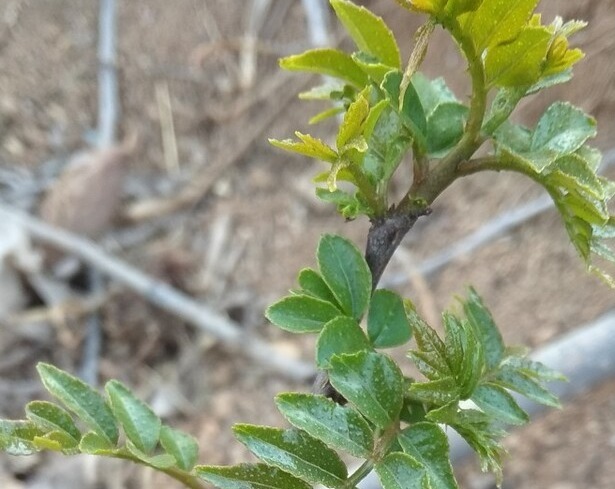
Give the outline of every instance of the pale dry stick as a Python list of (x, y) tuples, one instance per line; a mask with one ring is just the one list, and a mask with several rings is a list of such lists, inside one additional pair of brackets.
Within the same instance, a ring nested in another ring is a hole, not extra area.
[(180, 170), (178, 149), (174, 123), (172, 105), (168, 83), (165, 81), (155, 83), (155, 90), (160, 123), (163, 152), (166, 170), (168, 174), (178, 174)]
[(279, 93), (275, 104), (270, 105), (269, 112), (262, 113), (256, 124), (251, 125), (233, 145), (227, 147), (201, 174), (196, 176), (175, 196), (164, 198), (154, 198), (137, 202), (129, 206), (124, 213), (125, 217), (133, 221), (139, 221), (165, 215), (176, 212), (186, 207), (194, 205), (208, 194), (215, 183), (222, 176), (233, 168), (250, 149), (254, 141), (266, 131), (295, 96), (297, 92), (307, 85), (306, 79), (301, 79), (300, 83), (285, 77), (287, 82), (284, 86), (284, 91)]
[[(502, 213), (489, 221), (475, 231), (448, 247), (429, 257), (417, 265), (417, 269), (423, 276), (428, 276), (437, 272), (453, 261), (463, 256), (467, 256), (473, 252), (507, 233), (531, 219), (555, 207), (550, 196), (546, 195), (518, 207)], [(408, 283), (408, 276), (404, 273), (396, 273), (384, 277), (380, 284), (387, 287), (399, 286)], [(603, 171), (615, 165), (615, 149), (611, 149), (604, 154), (601, 169)]]
[(239, 82), (242, 89), (249, 89), (254, 83), (257, 70), (257, 51), (256, 47), (260, 31), (271, 5), (271, 0), (252, 0), (251, 8), (245, 10), (246, 19), (245, 22), (245, 32), (243, 37), (242, 48), (240, 52), (240, 78)]
[(316, 47), (319, 47), (331, 45), (331, 39), (327, 29), (328, 21), (328, 12), (323, 0), (302, 0), (302, 4), (305, 12), (309, 35), (311, 44)]
[(116, 44), (116, 34), (117, 30), (116, 19), (116, 0), (100, 0), (98, 58), (99, 62), (98, 83), (98, 107), (97, 146), (102, 149), (115, 143), (117, 136), (117, 127), (120, 113), (119, 104), (119, 87), (116, 66), (117, 61)]
[(262, 340), (246, 333), (239, 325), (164, 282), (151, 277), (123, 261), (106, 253), (90, 241), (74, 234), (53, 227), (10, 206), (0, 204), (0, 218), (14, 219), (27, 230), (35, 239), (75, 255), (110, 278), (134, 291), (154, 305), (182, 319), (203, 332), (213, 336), (231, 351), (240, 352), (253, 359), (262, 365), (281, 375), (296, 381), (304, 381), (312, 377), (315, 372), (311, 364), (285, 357)]
[(17, 327), (37, 322), (52, 323), (56, 322), (58, 318), (71, 317), (77, 319), (90, 314), (100, 309), (112, 297), (121, 291), (118, 287), (112, 288), (110, 290), (100, 291), (94, 293), (88, 296), (79, 297), (75, 296), (69, 298), (50, 307), (39, 307), (31, 308), (13, 315), (6, 319), (6, 324), (13, 327)]

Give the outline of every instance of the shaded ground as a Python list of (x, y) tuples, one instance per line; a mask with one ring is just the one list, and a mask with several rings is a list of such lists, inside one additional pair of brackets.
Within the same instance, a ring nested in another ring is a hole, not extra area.
[[(299, 90), (299, 78), (279, 75), (275, 58), (308, 46), (300, 2), (273, 1), (273, 13), (263, 26), (256, 74), (251, 82), (241, 71), (238, 41), (245, 29), (248, 8), (235, 8), (234, 2), (185, 0), (135, 0), (120, 3), (119, 42), (124, 134), (139, 133), (140, 149), (131, 161), (125, 189), (125, 212), (136, 200), (175, 193), (185, 182), (215, 166), (221, 157), (249, 136), (250, 150), (221, 170), (207, 195), (143, 243), (123, 249), (121, 257), (191, 293), (292, 354), (311, 357), (312, 340), (291, 338), (265, 325), (262, 309), (291, 286), (298, 269), (314, 263), (313, 250), (321, 232), (339, 232), (362, 243), (367, 229), (367, 222), (344, 223), (312, 198), (309, 180), (318, 166), (271, 149), (265, 137), (288, 137), (294, 129), (306, 130), (306, 119), (318, 109), (295, 101), (281, 107), (279, 101)], [(135, 387), (140, 395), (155, 402), (173, 423), (195, 433), (202, 442), (201, 461), (218, 463), (245, 460), (247, 454), (230, 436), (232, 422), (280, 423), (271, 399), (279, 391), (297, 387), (260, 370), (245, 359), (233, 358), (176, 319), (157, 312), (135, 295), (123, 293), (107, 299), (102, 312), (105, 339), (101, 368), (102, 378), (117, 377)], [(63, 164), (71, 153), (87, 146), (84, 141), (96, 120), (96, 2), (68, 0), (7, 0), (0, 5), (0, 167), (31, 170)], [(427, 279), (427, 290), (417, 291), (410, 285), (401, 287), (428, 315), (451, 304), (453, 296), (472, 283), (488, 302), (508, 342), (538, 346), (614, 307), (613, 292), (585, 274), (554, 212), (549, 212)], [(614, 475), (615, 439), (615, 384), (608, 384), (515, 434), (509, 441), (510, 457), (506, 471), (510, 488), (611, 488)], [(605, 150), (615, 145), (615, 33), (615, 3), (543, 0), (543, 9), (548, 19), (555, 13), (588, 20), (591, 26), (576, 39), (588, 53), (571, 84), (554, 89), (539, 101), (527, 101), (518, 118), (533, 123), (546, 105), (556, 98), (566, 98), (598, 117), (600, 132), (597, 144)], [(416, 263), (457, 240), (501, 212), (541, 194), (539, 189), (517, 176), (493, 174), (460, 181), (435, 205), (434, 214), (415, 227), (405, 244)], [(20, 416), (22, 403), (40, 395), (21, 382), (34, 378), (33, 363), (43, 359), (73, 370), (81, 359), (82, 322), (69, 317), (56, 323), (0, 329), (0, 416)], [(116, 471), (87, 462), (76, 467), (66, 460), (53, 464), (43, 457), (27, 461), (2, 458), (0, 487), (171, 487), (166, 481), (121, 465)], [(458, 96), (465, 96), (464, 68), (443, 36), (438, 36), (429, 51), (428, 74), (451, 73)], [(166, 166), (161, 140), (158, 93), (167, 89), (171, 98), (180, 165), (179, 172)], [(400, 34), (417, 23), (412, 17), (394, 14), (393, 1), (375, 5)], [(465, 467), (462, 487), (479, 488), (483, 480)], [(59, 472), (57, 485), (36, 485), (37, 476)], [(124, 218), (117, 221), (115, 230), (133, 226)], [(255, 135), (253, 130), (270, 117), (274, 120)], [(391, 264), (396, 272), (407, 271), (398, 259)], [(313, 131), (326, 135), (327, 125)], [(219, 242), (224, 253), (212, 253)]]

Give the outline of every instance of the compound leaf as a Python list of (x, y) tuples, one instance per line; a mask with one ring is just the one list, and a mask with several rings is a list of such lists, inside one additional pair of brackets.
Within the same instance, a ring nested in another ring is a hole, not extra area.
[(277, 396), (276, 401), (277, 407), (287, 420), (294, 426), (305, 431), (315, 438), (336, 449), (344, 451), (356, 457), (363, 458), (368, 458), (371, 454), (374, 444), (374, 436), (371, 428), (361, 415), (354, 410), (346, 406), (342, 406), (322, 396), (296, 393), (285, 393)]
[(462, 302), (464, 312), (470, 324), (474, 329), (483, 345), (483, 350), (485, 357), (486, 366), (488, 370), (495, 368), (499, 365), (503, 357), (505, 348), (503, 340), (490, 312), (484, 304), (481, 298), (477, 293), (474, 288), (470, 288), (467, 299)]
[(415, 423), (410, 427), (403, 430), (398, 436), (398, 440), (404, 451), (414, 459), (422, 464), (425, 470), (431, 489), (457, 489), (457, 484), (453, 475), (451, 463), (449, 457), (449, 448), (447, 436), (437, 424), (427, 422)]
[(178, 467), (184, 470), (189, 471), (193, 468), (197, 460), (199, 447), (195, 438), (181, 431), (172, 428), (168, 426), (162, 426), (160, 433), (160, 444), (167, 453), (173, 456)]
[(361, 253), (355, 245), (347, 239), (334, 235), (324, 235), (320, 240), (317, 251), (317, 258), (321, 275), (342, 308), (343, 312), (357, 320), (361, 318), (367, 307), (371, 293), (371, 272)]
[(196, 474), (202, 479), (212, 484), (221, 489), (311, 489), (310, 485), (279, 469), (265, 464), (242, 464), (235, 466), (197, 466), (195, 469)]
[(398, 69), (401, 67), (401, 59), (398, 46), (392, 33), (381, 17), (377, 16), (362, 6), (358, 6), (351, 2), (346, 0), (331, 0), (331, 4), (340, 20), (360, 50), (373, 56), (388, 66)]
[(500, 421), (516, 425), (522, 425), (529, 421), (527, 413), (519, 406), (511, 395), (506, 390), (499, 386), (490, 383), (486, 383), (477, 387), (471, 398), (474, 403), (486, 413), (492, 415)]
[(403, 301), (399, 295), (391, 291), (383, 289), (374, 291), (369, 308), (367, 322), (367, 330), (370, 341), (375, 348), (389, 348), (405, 344), (411, 338), (412, 332), (407, 318)]
[(284, 330), (296, 333), (310, 333), (320, 331), (326, 323), (343, 314), (331, 303), (309, 295), (297, 295), (286, 297), (270, 306), (266, 311), (265, 315), (273, 324)]
[(242, 443), (258, 458), (295, 476), (314, 484), (323, 484), (329, 487), (339, 487), (348, 476), (346, 467), (337, 454), (323, 443), (300, 430), (294, 429), (284, 430), (268, 427), (243, 424), (237, 424), (233, 428), (236, 438)]
[(280, 66), (286, 70), (311, 72), (330, 76), (344, 80), (361, 89), (369, 83), (368, 79), (364, 72), (359, 68), (350, 55), (338, 50), (329, 48), (318, 48), (296, 55), (285, 57), (280, 60)]
[(384, 489), (430, 489), (426, 472), (422, 464), (406, 453), (395, 452), (389, 454), (382, 460), (375, 465), (375, 470)]
[(481, 6), (473, 12), (461, 17), (461, 24), (463, 29), (472, 39), (476, 49), (479, 54), (486, 49), (515, 39), (530, 18), (537, 5), (539, 0), (510, 0), (508, 1), (483, 1)]
[(350, 354), (362, 351), (370, 350), (371, 346), (363, 331), (359, 325), (354, 319), (346, 317), (337, 317), (326, 324), (320, 334), (316, 346), (316, 362), (319, 368), (329, 368), (331, 357), (335, 355)]
[(35, 438), (45, 435), (32, 421), (22, 421), (0, 420), (0, 449), (10, 455), (18, 456), (22, 456), (34, 454), (39, 450), (34, 442)]
[(118, 427), (113, 413), (101, 395), (89, 386), (79, 379), (51, 365), (39, 363), (37, 369), (45, 388), (100, 436), (112, 445), (117, 443), (119, 434)]
[(44, 401), (33, 401), (28, 403), (25, 409), (27, 418), (42, 430), (46, 432), (51, 431), (61, 432), (65, 434), (73, 440), (76, 446), (81, 438), (81, 434), (70, 414), (62, 408), (52, 403)]
[(331, 360), (331, 367), (329, 371), (330, 381), (337, 391), (349, 401), (368, 419), (383, 429), (389, 426), (399, 415), (403, 401), (403, 377), (395, 362), (385, 355), (373, 352), (360, 352), (352, 355), (334, 356)]
[(135, 446), (139, 450), (147, 454), (155, 448), (159, 440), (161, 426), (161, 422), (159, 418), (148, 405), (139, 399), (125, 386), (117, 380), (111, 380), (106, 384), (105, 389), (110, 400), (111, 408), (117, 419), (121, 424), (127, 437)]
[(539, 80), (551, 37), (551, 33), (545, 27), (525, 27), (513, 42), (496, 46), (488, 50), (485, 61), (485, 71), (488, 84), (503, 87), (515, 87), (534, 84)]

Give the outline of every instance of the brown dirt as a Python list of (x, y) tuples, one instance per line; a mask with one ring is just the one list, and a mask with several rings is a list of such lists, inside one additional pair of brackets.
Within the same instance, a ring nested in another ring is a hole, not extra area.
[[(275, 107), (277, 97), (292, 87), (284, 82), (271, 96), (255, 101), (279, 75), (275, 58), (307, 43), (300, 1), (291, 6), (280, 29), (267, 22), (264, 37), (270, 52), (260, 53), (254, 86), (241, 88), (235, 42), (243, 33), (247, 8), (233, 8), (233, 2), (134, 0), (120, 3), (119, 36), (123, 134), (139, 133), (141, 149), (131, 165), (125, 201), (171, 193), (185, 181), (204, 171)], [(321, 232), (340, 232), (362, 244), (368, 223), (345, 223), (312, 198), (309, 180), (318, 166), (271, 149), (265, 137), (287, 137), (296, 129), (308, 131), (306, 119), (318, 109), (295, 101), (282, 109), (273, 124), (251, 143), (251, 149), (219, 178), (210, 194), (172, 226), (140, 246), (123, 251), (122, 257), (196, 296), (292, 354), (310, 358), (313, 340), (292, 338), (267, 326), (262, 318), (263, 307), (292, 286), (297, 270), (313, 264), (315, 245)], [(112, 297), (102, 310), (105, 340), (101, 371), (104, 378), (118, 377), (167, 409), (169, 421), (198, 435), (202, 448), (201, 460), (216, 464), (247, 459), (247, 454), (232, 438), (229, 428), (234, 421), (280, 424), (271, 399), (277, 391), (310, 387), (291, 385), (199, 338), (189, 326), (155, 310), (131, 293)], [(88, 146), (83, 139), (96, 122), (96, 2), (65, 0), (7, 0), (0, 5), (0, 166), (35, 168)], [(440, 309), (450, 306), (453, 296), (472, 283), (489, 304), (508, 342), (538, 346), (614, 307), (613, 292), (584, 272), (554, 212), (548, 212), (427, 279), (427, 292), (418, 293), (410, 285), (399, 288), (427, 310), (431, 301)], [(510, 456), (506, 469), (508, 487), (558, 489), (613, 487), (615, 450), (615, 384), (610, 383), (515, 433), (508, 442)], [(576, 39), (588, 53), (572, 82), (524, 105), (517, 118), (533, 124), (546, 104), (557, 98), (570, 100), (596, 116), (601, 131), (596, 143), (605, 150), (615, 145), (615, 35), (615, 3), (542, 1), (547, 20), (554, 14), (587, 19), (591, 26)], [(540, 189), (515, 175), (488, 174), (458, 182), (434, 207), (434, 214), (417, 225), (405, 245), (417, 262), (469, 233), (500, 212), (540, 195)], [(79, 361), (82, 324), (74, 319), (51, 326), (39, 326), (32, 335), (2, 327), (0, 331), (0, 359), (19, 349), (26, 357), (0, 373), (9, 381), (34, 379), (33, 363), (43, 359), (73, 370)], [(76, 468), (63, 459), (51, 465), (49, 457), (38, 457), (27, 464), (3, 457), (0, 469), (1, 487), (36, 487), (32, 480), (59, 469), (77, 487), (173, 487), (164, 479), (127, 468), (110, 470), (86, 463)], [(171, 97), (181, 168), (179, 178), (166, 173), (161, 141), (156, 86), (167, 83)], [(436, 35), (425, 70), (431, 75), (448, 73), (460, 98), (467, 90), (462, 64), (442, 35)], [(1, 416), (20, 416), (22, 403), (41, 394), (15, 388), (0, 398)], [(395, 15), (394, 2), (382, 0), (374, 6), (408, 39), (417, 23), (411, 16)], [(208, 252), (225, 225), (228, 232), (223, 254), (208, 265)], [(487, 487), (470, 467), (462, 468), (462, 487)], [(212, 23), (227, 42), (212, 46)], [(402, 273), (404, 267), (395, 259), (391, 266)], [(275, 0), (273, 9), (281, 9), (285, 0)], [(327, 125), (312, 130), (326, 136)]]

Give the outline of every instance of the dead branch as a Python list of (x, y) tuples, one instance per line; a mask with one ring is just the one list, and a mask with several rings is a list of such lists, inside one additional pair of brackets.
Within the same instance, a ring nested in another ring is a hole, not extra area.
[(126, 286), (140, 295), (154, 305), (171, 313), (204, 332), (214, 337), (230, 350), (242, 353), (275, 372), (297, 381), (302, 381), (314, 376), (313, 367), (303, 362), (285, 357), (261, 340), (248, 334), (237, 324), (189, 296), (181, 292), (162, 281), (153, 278), (119, 259), (104, 252), (91, 241), (51, 226), (10, 206), (0, 204), (0, 215), (4, 219), (13, 219), (27, 230), (35, 239), (75, 255), (108, 277)]

